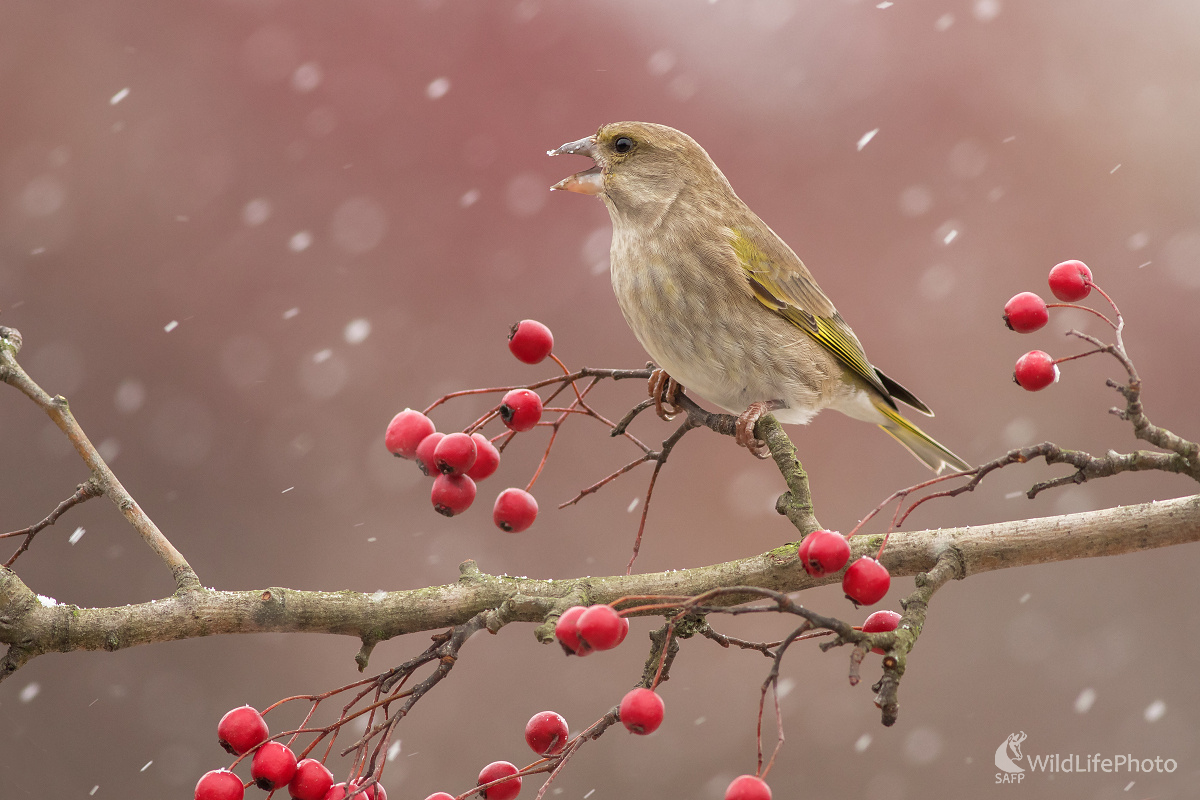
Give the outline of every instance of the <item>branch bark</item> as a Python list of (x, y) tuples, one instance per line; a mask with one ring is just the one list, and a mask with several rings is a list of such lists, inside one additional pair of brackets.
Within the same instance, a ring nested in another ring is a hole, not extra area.
[[(678, 571), (565, 580), (544, 580), (486, 575), (470, 560), (460, 567), (461, 577), (453, 584), (375, 594), (305, 591), (283, 588), (243, 591), (198, 590), (152, 602), (114, 608), (81, 608), (40, 598), (9, 569), (0, 568), (0, 641), (10, 646), (0, 665), (0, 681), (38, 654), (82, 650), (116, 650), (138, 645), (220, 634), (267, 632), (331, 633), (352, 636), (371, 644), (401, 635), (462, 624), (481, 611), (497, 608), (510, 622), (552, 622), (558, 613), (574, 603), (605, 603), (630, 595), (697, 595), (718, 587), (742, 585), (792, 592), (839, 581), (841, 574), (810, 578), (799, 564), (794, 542), (764, 553), (735, 561)], [(1081, 558), (1109, 556), (1200, 541), (1200, 499), (1199, 495), (1099, 511), (962, 528), (892, 533), (882, 559), (893, 576), (913, 575), (934, 569), (941, 554), (953, 549), (966, 576), (1006, 568)], [(852, 558), (876, 552), (882, 536), (854, 536)], [(535, 631), (542, 641), (552, 640), (552, 625), (542, 624)], [(719, 602), (733, 604), (754, 598), (724, 597)]]

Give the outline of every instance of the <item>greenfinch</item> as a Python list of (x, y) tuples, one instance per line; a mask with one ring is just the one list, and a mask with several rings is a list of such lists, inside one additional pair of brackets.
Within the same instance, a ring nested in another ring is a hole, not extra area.
[(753, 435), (758, 417), (771, 412), (781, 423), (806, 424), (823, 408), (833, 408), (851, 417), (878, 425), (936, 473), (971, 469), (968, 464), (898, 413), (897, 400), (931, 417), (930, 409), (908, 390), (870, 364), (859, 341), (794, 251), (742, 202), (705, 150), (688, 135), (666, 126), (640, 122), (606, 123), (593, 135), (548, 151), (550, 155), (579, 154), (592, 158), (596, 166), (566, 178), (552, 188), (601, 197), (613, 224), (610, 260), (612, 284), (623, 315), (642, 346), (671, 379), (725, 410), (738, 415), (738, 442), (762, 457), (766, 448)]

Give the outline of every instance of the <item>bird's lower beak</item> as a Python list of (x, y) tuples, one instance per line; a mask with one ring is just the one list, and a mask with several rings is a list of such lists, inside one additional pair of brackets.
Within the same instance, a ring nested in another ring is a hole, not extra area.
[[(562, 190), (595, 196), (604, 190), (604, 178), (601, 166), (597, 165), (590, 169), (577, 173), (566, 178), (552, 186), (552, 190)], [(590, 136), (583, 139), (565, 144), (556, 149), (547, 151), (548, 155), (553, 156), (568, 154), (577, 154), (595, 158), (595, 137)]]

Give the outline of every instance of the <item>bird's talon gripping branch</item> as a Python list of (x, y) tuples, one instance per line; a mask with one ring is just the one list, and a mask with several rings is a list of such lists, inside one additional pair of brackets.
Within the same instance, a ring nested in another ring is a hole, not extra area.
[(755, 428), (759, 419), (764, 415), (780, 407), (778, 401), (753, 402), (744, 412), (738, 416), (736, 426), (736, 440), (738, 445), (746, 448), (759, 459), (766, 459), (771, 454), (765, 441), (755, 438)]
[(649, 396), (654, 400), (655, 409), (658, 416), (665, 421), (672, 421), (683, 409), (677, 399), (682, 388), (679, 383), (661, 368), (655, 368), (648, 381)]

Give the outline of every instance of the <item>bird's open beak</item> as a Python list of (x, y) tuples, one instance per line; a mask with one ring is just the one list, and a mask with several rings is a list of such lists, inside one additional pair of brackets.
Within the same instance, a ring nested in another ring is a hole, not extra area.
[[(589, 195), (596, 195), (604, 191), (604, 178), (601, 166), (598, 164), (590, 169), (572, 175), (551, 186), (552, 190), (564, 190)], [(596, 150), (596, 143), (593, 135), (583, 139), (565, 144), (556, 149), (547, 151), (547, 155), (554, 156), (568, 154), (574, 154), (585, 155), (594, 159)]]

